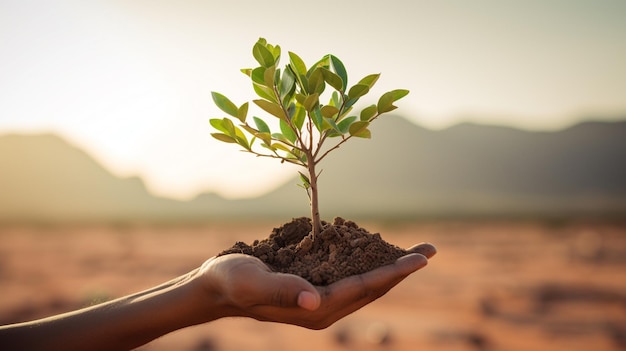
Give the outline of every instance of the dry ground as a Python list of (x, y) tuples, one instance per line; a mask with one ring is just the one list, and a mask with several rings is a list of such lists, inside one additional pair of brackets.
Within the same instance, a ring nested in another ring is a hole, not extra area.
[[(323, 331), (313, 331), (291, 326), (258, 322), (246, 319), (227, 319), (169, 334), (145, 346), (141, 350), (507, 350), (559, 350), (626, 350), (626, 224), (584, 222), (552, 224), (529, 222), (430, 222), (395, 224), (359, 223), (371, 232), (380, 232), (387, 241), (405, 247), (423, 241), (433, 242), (440, 251), (425, 269), (413, 275), (379, 300)], [(12, 323), (58, 313), (148, 288), (195, 268), (206, 259), (238, 240), (249, 242), (270, 233), (273, 225), (269, 223), (213, 224), (201, 226), (132, 226), (0, 227), (0, 323)]]

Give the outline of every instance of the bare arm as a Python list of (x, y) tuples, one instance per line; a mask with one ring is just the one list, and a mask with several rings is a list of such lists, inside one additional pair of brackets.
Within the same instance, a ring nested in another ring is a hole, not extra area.
[(196, 278), (197, 270), (152, 289), (87, 308), (64, 314), (39, 320), (2, 327), (0, 331), (0, 344), (12, 350), (125, 350), (135, 348), (169, 332), (188, 326), (205, 322), (218, 318), (217, 315), (205, 314), (201, 311), (217, 311), (217, 306), (212, 306), (213, 300), (204, 296)]

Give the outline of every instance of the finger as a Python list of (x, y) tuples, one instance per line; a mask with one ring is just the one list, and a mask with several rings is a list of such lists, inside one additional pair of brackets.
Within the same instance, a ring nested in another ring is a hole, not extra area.
[(406, 250), (412, 253), (417, 253), (429, 258), (433, 257), (437, 252), (435, 246), (429, 243), (422, 243), (413, 246)]
[(419, 269), (427, 265), (428, 261), (425, 256), (418, 254), (410, 254), (400, 258), (392, 264), (384, 266), (363, 274), (346, 278), (332, 284), (323, 290), (324, 296), (328, 298), (328, 304), (327, 308), (334, 309), (339, 313), (345, 315), (379, 298), (409, 275)]
[(428, 259), (423, 255), (416, 253), (412, 253), (401, 257), (392, 264), (381, 267), (362, 275), (363, 286), (366, 290), (371, 291), (374, 296), (381, 292), (377, 297), (381, 296), (390, 289), (412, 273), (422, 268), (428, 264)]

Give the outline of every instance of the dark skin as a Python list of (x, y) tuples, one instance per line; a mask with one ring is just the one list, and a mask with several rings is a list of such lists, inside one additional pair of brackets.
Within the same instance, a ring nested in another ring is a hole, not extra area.
[(234, 254), (210, 258), (200, 267), (186, 274), (154, 288), (91, 307), (39, 320), (0, 327), (0, 345), (8, 350), (130, 350), (175, 330), (227, 317), (248, 317), (263, 321), (291, 324), (315, 330), (324, 328), (382, 296), (410, 274), (424, 267), (437, 250), (430, 244), (419, 244), (408, 250), (412, 253), (400, 258), (394, 263), (357, 276), (352, 276), (323, 287), (313, 285), (299, 276), (273, 272), (257, 258), (240, 254)]

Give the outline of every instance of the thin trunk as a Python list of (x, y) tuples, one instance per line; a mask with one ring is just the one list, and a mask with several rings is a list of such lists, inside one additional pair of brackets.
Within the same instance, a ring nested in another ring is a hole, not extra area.
[[(317, 238), (320, 233), (321, 233), (322, 227), (321, 219), (319, 211), (318, 194), (317, 181), (317, 175), (315, 171), (315, 162), (310, 162), (308, 166), (309, 177), (310, 183), (310, 199), (311, 215), (311, 219), (313, 230), (313, 239)], [(313, 160), (310, 157), (309, 160)]]

